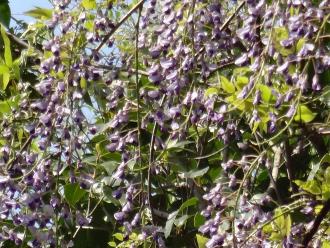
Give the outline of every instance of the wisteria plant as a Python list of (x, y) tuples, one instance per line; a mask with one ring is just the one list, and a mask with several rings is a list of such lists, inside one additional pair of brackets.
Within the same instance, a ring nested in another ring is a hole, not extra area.
[(235, 1), (195, 0), (51, 0), (52, 9), (36, 8), (25, 13), (36, 20), (30, 25), (10, 17), (9, 1), (0, 1), (1, 38), (0, 47), (0, 247), (150, 247), (197, 248), (330, 247), (330, 119), (330, 0), (239, 0)]

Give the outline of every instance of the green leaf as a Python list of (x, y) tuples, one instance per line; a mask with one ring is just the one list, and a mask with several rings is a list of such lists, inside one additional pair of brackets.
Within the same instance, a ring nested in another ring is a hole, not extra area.
[(78, 183), (74, 183), (72, 184), (68, 184), (64, 186), (64, 196), (68, 203), (72, 206), (74, 206), (85, 196), (86, 192), (85, 190), (81, 189)]
[(37, 7), (36, 8), (28, 11), (24, 12), (25, 15), (32, 17), (36, 19), (45, 20), (51, 19), (52, 17), (52, 12), (54, 12), (50, 9), (43, 8)]
[(170, 234), (175, 220), (177, 215), (179, 212), (179, 210), (177, 210), (175, 211), (170, 214), (169, 213), (168, 220), (166, 222), (165, 226), (164, 235), (166, 239)]
[(319, 162), (312, 162), (311, 165), (311, 170), (308, 176), (307, 180), (313, 180), (316, 174), (320, 167), (323, 163), (330, 163), (330, 154), (325, 154), (321, 159)]
[(322, 199), (325, 200), (326, 200), (330, 199), (330, 185), (326, 183), (323, 183), (322, 186)]
[(180, 217), (176, 219), (175, 218), (174, 224), (178, 227), (180, 227), (184, 225), (188, 219), (189, 217), (189, 215), (184, 215)]
[(19, 58), (15, 60), (14, 60), (12, 65), (12, 69), (11, 67), (13, 74), (14, 78), (17, 80), (21, 79), (20, 78), (20, 60)]
[(12, 58), (10, 45), (10, 41), (7, 35), (3, 25), (1, 25), (1, 35), (4, 42), (4, 54), (5, 62), (8, 67), (11, 67), (12, 65)]
[(284, 40), (288, 39), (289, 35), (289, 31), (284, 27), (277, 27), (275, 28), (274, 29), (274, 37), (273, 35), (274, 45), (275, 49), (282, 54), (282, 55), (287, 56), (293, 53), (294, 51), (294, 47), (293, 47), (289, 49), (283, 47), (280, 42)]
[(119, 233), (116, 233), (112, 235), (118, 240), (121, 241), (125, 240), (124, 239), (123, 234)]
[(247, 83), (248, 85), (249, 79), (249, 78), (245, 76), (237, 76), (235, 81), (236, 85), (239, 89), (242, 89)]
[(325, 180), (324, 181), (330, 188), (330, 167), (326, 167), (328, 168), (326, 169), (324, 178)]
[(299, 52), (302, 48), (306, 42), (306, 39), (304, 38), (300, 38), (302, 39), (299, 39), (296, 45), (296, 51)]
[(17, 135), (18, 139), (21, 144), (22, 142), (24, 131), (21, 127), (19, 130), (18, 128)]
[(7, 27), (9, 27), (11, 15), (10, 7), (9, 6), (8, 1), (4, 0), (0, 1), (0, 23)]
[(174, 223), (179, 212), (190, 206), (196, 205), (198, 203), (198, 199), (195, 197), (194, 197), (187, 200), (183, 203), (179, 209), (169, 214), (167, 221), (165, 225), (165, 228), (164, 233), (166, 239), (170, 234)]
[(6, 89), (10, 80), (10, 74), (9, 73), (5, 73), (3, 74), (3, 78), (2, 89), (5, 90)]
[(191, 141), (181, 141), (179, 142), (175, 140), (173, 142), (172, 140), (168, 143), (167, 148), (168, 149), (181, 149), (185, 147), (185, 145), (190, 144), (193, 142)]
[(86, 89), (87, 87), (87, 82), (85, 78), (83, 77), (81, 77), (80, 84), (80, 85), (82, 89)]
[(11, 111), (11, 109), (8, 103), (9, 102), (3, 101), (1, 102), (0, 103), (0, 113), (5, 114), (10, 113)]
[(119, 163), (115, 161), (107, 161), (105, 162), (104, 162), (101, 164), (102, 168), (103, 166), (109, 176), (112, 175), (113, 171), (118, 167)]
[(204, 248), (206, 247), (206, 243), (207, 243), (209, 239), (199, 234), (196, 234), (197, 244), (198, 244), (198, 248)]
[(322, 248), (330, 248), (330, 242), (328, 241), (323, 241), (322, 246)]
[(83, 0), (81, 3), (83, 7), (87, 10), (95, 9), (97, 7), (96, 2), (95, 0)]
[(297, 111), (297, 112), (294, 118), (295, 121), (301, 121), (305, 123), (311, 122), (316, 116), (318, 114), (313, 113), (307, 106), (303, 105), (299, 105)]
[(191, 170), (187, 172), (184, 172), (183, 175), (184, 178), (194, 178), (199, 177), (207, 173), (209, 169), (209, 167), (204, 168), (199, 170)]
[(218, 89), (214, 87), (211, 87), (207, 89), (204, 93), (205, 97), (207, 97), (211, 95), (217, 95), (218, 93)]
[(322, 182), (322, 198), (325, 200), (329, 200), (330, 198), (330, 167), (326, 167), (328, 168), (325, 170), (324, 176), (324, 180)]
[(222, 88), (228, 93), (234, 93), (236, 89), (235, 88), (234, 84), (230, 82), (227, 78), (223, 76), (219, 76), (220, 83)]
[(292, 221), (291, 222), (291, 217), (292, 216), (283, 214), (283, 212), (280, 208), (276, 208), (278, 209), (275, 209), (274, 220), (270, 223), (263, 227), (263, 231), (266, 233), (272, 234), (271, 235), (269, 239), (275, 241), (279, 241), (281, 240), (290, 234)]
[(194, 197), (192, 198), (191, 198), (187, 200), (183, 203), (179, 209), (179, 210), (183, 211), (182, 210), (186, 208), (197, 204), (198, 202), (198, 198)]
[(111, 241), (107, 243), (109, 244), (108, 245), (111, 247), (117, 247), (117, 244), (115, 242)]
[(205, 223), (205, 217), (200, 214), (201, 213), (196, 213), (194, 217), (194, 226), (195, 228), (199, 228), (201, 226)]
[(259, 84), (258, 86), (258, 90), (259, 89), (261, 93), (261, 97), (263, 101), (267, 103), (271, 100), (272, 94), (270, 87), (267, 87), (269, 86)]
[(299, 180), (295, 180), (294, 182), (301, 188), (306, 191), (312, 194), (316, 195), (321, 194), (321, 188), (318, 182), (315, 180), (306, 181), (306, 182)]

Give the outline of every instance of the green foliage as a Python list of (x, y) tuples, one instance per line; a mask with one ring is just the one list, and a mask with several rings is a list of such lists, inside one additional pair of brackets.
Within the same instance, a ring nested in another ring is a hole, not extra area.
[(81, 189), (79, 185), (80, 184), (74, 183), (72, 184), (68, 184), (64, 186), (64, 196), (66, 200), (70, 205), (74, 207), (85, 195), (86, 193), (86, 191)]
[(265, 226), (264, 225), (263, 231), (266, 233), (271, 234), (270, 239), (271, 240), (277, 242), (279, 242), (289, 235), (290, 233), (292, 223), (290, 215), (285, 215), (280, 208), (275, 209), (274, 220), (269, 224)]
[(37, 8), (24, 12), (25, 15), (30, 16), (36, 19), (41, 20), (47, 20), (51, 19), (52, 15), (52, 11), (53, 10), (44, 8), (36, 7)]
[(11, 11), (9, 5), (8, 0), (1, 0), (0, 3), (0, 23), (5, 26), (9, 28), (11, 16)]
[(94, 0), (82, 0), (81, 4), (84, 8), (88, 10), (95, 9), (97, 5), (96, 6), (96, 1)]
[(297, 112), (294, 118), (296, 122), (297, 121), (301, 121), (307, 123), (312, 121), (316, 116), (316, 114), (311, 111), (307, 106), (303, 105), (299, 105), (297, 109)]

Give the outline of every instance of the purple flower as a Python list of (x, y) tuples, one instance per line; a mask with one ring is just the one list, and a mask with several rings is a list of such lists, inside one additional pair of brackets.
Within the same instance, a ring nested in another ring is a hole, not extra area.
[(235, 60), (235, 65), (242, 66), (247, 64), (248, 60), (248, 56), (245, 52), (243, 55)]
[(253, 102), (254, 105), (257, 105), (261, 103), (261, 94), (260, 90), (257, 90), (255, 94), (255, 96)]
[(176, 118), (180, 116), (181, 114), (181, 110), (179, 106), (174, 106), (176, 107), (171, 107), (169, 110), (169, 114), (171, 117), (172, 118)]
[(170, 59), (163, 58), (161, 59), (160, 60), (160, 64), (162, 68), (167, 69), (168, 69), (174, 66), (175, 62), (174, 59), (168, 58)]
[(148, 96), (153, 99), (159, 99), (160, 95), (160, 94), (158, 90), (153, 90), (148, 92)]
[(126, 214), (123, 212), (118, 212), (114, 214), (114, 217), (116, 221), (121, 222), (126, 218)]
[(296, 109), (295, 105), (291, 105), (287, 113), (286, 112), (286, 117), (291, 118), (295, 113)]
[(151, 59), (155, 59), (159, 57), (162, 51), (162, 50), (160, 46), (157, 46), (152, 48), (149, 50), (150, 56), (153, 58)]
[(40, 116), (40, 120), (43, 125), (47, 127), (50, 127), (51, 125), (51, 114), (44, 114)]
[(135, 215), (131, 223), (132, 225), (132, 227), (136, 227), (137, 226), (140, 224), (141, 218), (140, 213), (139, 213), (135, 214)]
[(277, 68), (276, 72), (278, 73), (282, 73), (287, 72), (289, 66), (289, 62), (287, 61), (282, 64), (282, 65)]
[(35, 86), (36, 90), (43, 96), (45, 96), (49, 95), (50, 91), (51, 91), (52, 81), (51, 79), (45, 79), (47, 80), (43, 80)]
[(319, 82), (319, 75), (316, 73), (315, 73), (312, 80), (312, 88), (314, 91), (318, 91), (321, 90), (321, 86)]

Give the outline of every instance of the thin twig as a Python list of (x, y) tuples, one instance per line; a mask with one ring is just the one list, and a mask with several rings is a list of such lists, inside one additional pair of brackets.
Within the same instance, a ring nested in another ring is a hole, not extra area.
[(291, 189), (293, 193), (297, 193), (298, 191), (297, 187), (296, 186), (293, 182), (294, 178), (293, 169), (293, 165), (291, 156), (292, 150), (291, 152), (291, 147), (290, 147), (288, 139), (284, 142), (284, 154), (286, 163), (285, 163), (287, 171), (288, 177), (290, 184)]
[(155, 122), (153, 129), (152, 134), (150, 145), (149, 158), (149, 164), (147, 180), (148, 182), (148, 202), (151, 213), (151, 222), (153, 225), (154, 213), (151, 203), (151, 171), (154, 160), (154, 146), (156, 133), (158, 128), (158, 124)]
[[(148, 202), (151, 213), (151, 222), (153, 225), (154, 214), (153, 209), (151, 203), (151, 170), (154, 163), (154, 147), (157, 129), (158, 129), (158, 125), (156, 121), (155, 120), (153, 129), (150, 143), (149, 156), (148, 174), (147, 178), (148, 184)], [(161, 100), (160, 107), (162, 106), (165, 100), (166, 96), (165, 94)]]
[[(140, 105), (140, 93), (139, 72), (139, 50), (138, 46), (139, 28), (140, 19), (143, 6), (143, 4), (142, 3), (139, 10), (138, 17), (136, 25), (135, 49), (135, 74), (136, 88), (137, 108), (137, 115), (136, 113), (137, 123), (138, 143), (138, 161), (139, 167), (141, 170), (142, 166), (141, 147), (141, 126)], [(143, 189), (143, 175), (142, 171), (140, 171), (141, 183)]]
[(34, 49), (40, 54), (42, 54), (42, 50), (39, 49), (35, 47), (30, 46), (29, 44), (21, 39), (15, 35), (7, 31), (6, 33), (7, 35), (11, 40), (12, 41), (21, 46), (25, 48), (27, 48), (27, 49), (32, 47)]
[(145, 0), (140, 0), (127, 14), (123, 17), (111, 31), (107, 34), (99, 45), (95, 50), (97, 53), (109, 39), (118, 29), (132, 14), (142, 6)]

